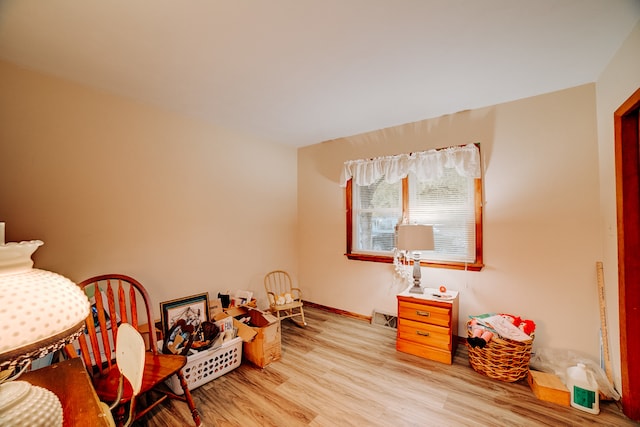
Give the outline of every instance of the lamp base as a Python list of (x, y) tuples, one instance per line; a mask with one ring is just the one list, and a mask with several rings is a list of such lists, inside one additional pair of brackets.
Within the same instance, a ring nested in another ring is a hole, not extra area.
[(423, 288), (422, 287), (418, 285), (415, 285), (411, 287), (408, 292), (411, 293), (423, 294), (424, 292)]
[(61, 404), (57, 396), (49, 390), (37, 386), (33, 386), (29, 383), (24, 381), (15, 381), (6, 383), (0, 385), (0, 420), (3, 426), (12, 427), (28, 426), (33, 427), (42, 427), (63, 426), (63, 412)]
[(413, 256), (413, 287), (409, 291), (409, 293), (414, 293), (423, 294), (423, 288), (420, 286), (421, 282), (421, 278), (420, 259), (421, 255), (420, 252), (414, 251)]

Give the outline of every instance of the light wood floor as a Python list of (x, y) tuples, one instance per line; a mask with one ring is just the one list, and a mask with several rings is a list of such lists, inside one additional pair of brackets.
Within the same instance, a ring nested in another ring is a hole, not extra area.
[[(453, 365), (445, 365), (395, 351), (395, 330), (382, 327), (315, 308), (307, 308), (305, 312), (309, 326), (303, 329), (286, 320), (282, 324), (282, 359), (261, 370), (244, 362), (239, 368), (192, 391), (205, 425), (210, 427), (295, 426), (331, 427), (338, 426), (570, 426), (634, 426), (638, 425), (625, 417), (615, 402), (601, 402), (601, 414), (594, 415), (575, 409), (537, 400), (526, 382), (504, 383), (480, 375), (469, 367), (465, 345), (459, 345)], [(138, 426), (174, 426), (193, 425), (185, 403), (172, 402), (147, 415)]]

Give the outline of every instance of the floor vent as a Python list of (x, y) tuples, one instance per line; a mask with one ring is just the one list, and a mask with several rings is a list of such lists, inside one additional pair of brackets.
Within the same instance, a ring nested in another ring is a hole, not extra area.
[(397, 329), (397, 316), (389, 313), (381, 312), (383, 311), (374, 310), (373, 315), (371, 321), (372, 324), (389, 328)]

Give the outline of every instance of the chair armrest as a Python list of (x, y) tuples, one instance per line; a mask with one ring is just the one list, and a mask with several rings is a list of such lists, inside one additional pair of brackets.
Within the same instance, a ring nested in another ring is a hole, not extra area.
[(292, 293), (292, 297), (294, 290), (297, 294), (297, 297), (294, 298), (294, 300), (302, 300), (302, 292), (300, 288), (292, 287), (291, 289)]
[(274, 292), (267, 292), (267, 296), (269, 303), (270, 306), (275, 306), (276, 304), (277, 299), (276, 296)]

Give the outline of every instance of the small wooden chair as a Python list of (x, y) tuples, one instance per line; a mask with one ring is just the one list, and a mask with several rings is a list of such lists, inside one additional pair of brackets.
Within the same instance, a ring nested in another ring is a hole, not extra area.
[[(304, 316), (302, 297), (302, 293), (300, 289), (296, 287), (292, 287), (292, 281), (290, 276), (286, 271), (280, 270), (276, 270), (268, 273), (263, 280), (269, 303), (269, 309), (279, 320), (289, 318), (295, 323), (300, 326), (307, 326)], [(301, 322), (293, 318), (298, 316), (301, 318)]]
[[(148, 294), (144, 287), (133, 278), (118, 274), (109, 274), (90, 278), (78, 284), (85, 292), (92, 303), (91, 312), (85, 321), (86, 331), (76, 342), (65, 346), (65, 351), (69, 357), (78, 357), (79, 352), (92, 378), (93, 385), (101, 401), (118, 403), (114, 406), (116, 423), (121, 427), (124, 423), (127, 404), (131, 402), (132, 421), (140, 419), (153, 408), (168, 398), (178, 399), (187, 403), (196, 426), (201, 426), (200, 417), (182, 372), (187, 360), (186, 356), (161, 354), (158, 350), (152, 311)], [(145, 315), (149, 331), (149, 347), (145, 352), (144, 368), (139, 396), (135, 399), (131, 385), (125, 384), (123, 395), (118, 399), (119, 383), (121, 376), (117, 362), (118, 346), (118, 324), (128, 323), (139, 332), (138, 311)], [(174, 394), (163, 382), (176, 373), (185, 394), (181, 396)], [(143, 401), (148, 404), (142, 406)]]

